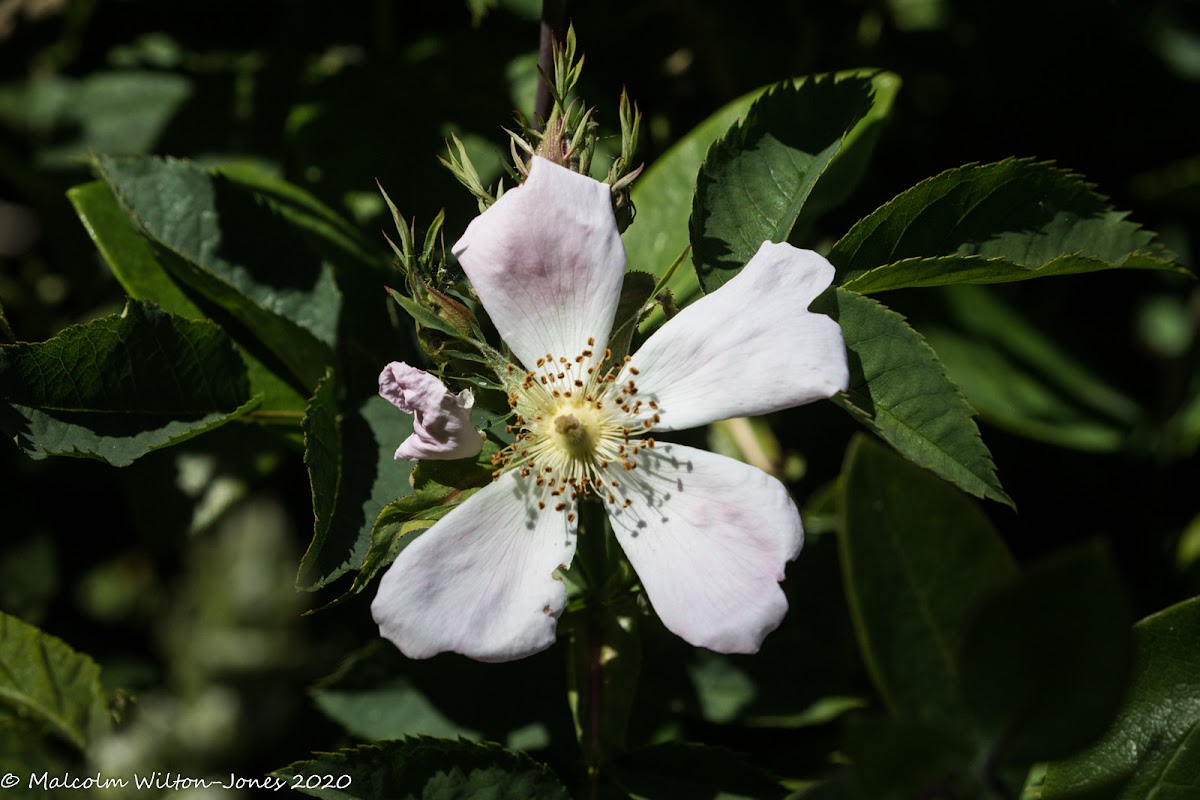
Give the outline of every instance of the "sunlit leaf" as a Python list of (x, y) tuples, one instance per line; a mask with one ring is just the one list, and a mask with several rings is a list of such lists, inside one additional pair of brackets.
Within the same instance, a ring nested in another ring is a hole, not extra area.
[[(855, 75), (816, 77), (794, 86), (781, 84), (756, 101), (741, 124), (732, 129), (710, 148), (699, 171), (690, 224), (692, 255), (702, 288), (709, 293), (739, 272), (765, 241), (782, 242), (792, 239), (794, 231), (844, 199), (860, 177), (876, 133), (875, 126), (886, 113), (897, 84), (892, 76)], [(851, 153), (830, 179), (838, 185), (818, 193), (817, 188), (837, 157), (845, 152)], [(877, 95), (877, 81), (885, 88)], [(807, 206), (811, 195), (817, 205)]]
[[(634, 182), (631, 198), (637, 210), (636, 220), (623, 235), (630, 270), (645, 271), (660, 278), (688, 245), (690, 237), (688, 223), (700, 168), (710, 147), (747, 113), (754, 102), (766, 92), (767, 86), (748, 93), (722, 107), (682, 137)], [(862, 70), (837, 73), (833, 78), (854, 81), (869, 79), (874, 89), (872, 109), (844, 140), (847, 168), (837, 187), (830, 184), (830, 190), (850, 192), (865, 164), (878, 132), (877, 122), (888, 114), (900, 80), (891, 73)], [(681, 308), (700, 294), (700, 287), (690, 254), (667, 285)], [(665, 320), (661, 311), (654, 311), (643, 325), (644, 329), (656, 327)], [(801, 86), (808, 78), (792, 80), (791, 86)], [(826, 183), (822, 180), (817, 195), (824, 193)], [(826, 201), (814, 205), (827, 206)]]
[(1147, 617), (1132, 628), (1136, 644), (1130, 691), (1117, 717), (1103, 738), (1086, 752), (1065, 761), (1051, 763), (1047, 771), (1042, 796), (1044, 800), (1190, 800), (1200, 792), (1200, 598), (1194, 598)]
[[(136, 230), (127, 213), (121, 207), (107, 185), (99, 180), (69, 189), (67, 194), (82, 222), (116, 278), (130, 297), (156, 304), (168, 312), (193, 320), (209, 319), (195, 296), (190, 296), (174, 279), (156, 255), (150, 240)], [(291, 383), (295, 382), (255, 338), (239, 328), (227, 329), (226, 333), (243, 340), (234, 342), (245, 364), (253, 394), (262, 395), (262, 402), (251, 413), (256, 421), (298, 423), (305, 399)], [(276, 364), (274, 369), (266, 363)]]
[(342, 302), (330, 261), (307, 245), (288, 219), (250, 189), (220, 175), (213, 175), (188, 162), (153, 158), (119, 159), (97, 156), (94, 167), (141, 232), (157, 245), (157, 256), (173, 276), (214, 303), (252, 331), (304, 386), (314, 387), (332, 360)]
[(899, 315), (871, 298), (839, 288), (825, 293), (812, 304), (811, 310), (831, 315), (841, 326), (849, 356), (850, 382), (848, 390), (833, 399), (906, 457), (974, 495), (1012, 505), (996, 477), (995, 466), (974, 422), (974, 412), (929, 346)]
[(188, 321), (132, 299), (123, 313), (66, 329), (47, 342), (0, 345), (0, 425), (29, 456), (70, 455), (98, 458), (121, 467), (150, 451), (183, 440), (241, 416), (258, 402), (250, 393), (244, 365), (227, 337), (214, 323)]
[(902, 288), (960, 283), (995, 283), (1116, 268), (1161, 269), (1184, 272), (1154, 240), (1154, 234), (1129, 221), (1125, 212), (1114, 211), (1106, 199), (1078, 176), (1049, 164), (1025, 160), (1009, 160), (985, 165), (970, 165), (947, 171), (919, 183), (855, 224), (828, 254), (838, 271), (840, 285), (863, 293)]

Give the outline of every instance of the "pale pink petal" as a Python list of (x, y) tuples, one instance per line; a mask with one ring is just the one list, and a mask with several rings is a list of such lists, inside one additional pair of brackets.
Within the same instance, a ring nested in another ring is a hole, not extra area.
[(736, 416), (758, 415), (825, 398), (847, 387), (848, 377), (846, 354), (840, 326), (827, 316), (806, 311), (811, 301), (831, 284), (835, 269), (821, 255), (784, 244), (765, 243), (742, 271), (719, 289), (683, 309), (645, 342), (622, 372), (620, 381), (636, 380), (637, 398), (658, 403), (660, 420), (654, 427), (660, 430), (685, 429)]
[(559, 358), (575, 359), (594, 340), (593, 350), (603, 350), (611, 329), (624, 275), (625, 255), (612, 210), (609, 186), (535, 156), (526, 182), (506, 192), (493, 206), (472, 221), (453, 249), (504, 342), (528, 370), (547, 353)]
[(624, 496), (632, 501), (630, 507), (608, 506), (613, 530), (641, 582), (654, 609), (666, 627), (691, 644), (726, 653), (755, 653), (766, 635), (778, 626), (787, 610), (787, 600), (778, 582), (784, 578), (785, 564), (796, 557), (802, 545), (803, 534), (799, 513), (783, 485), (759, 469), (723, 456), (675, 444), (658, 444), (654, 450), (643, 450), (637, 468), (620, 476)]
[(576, 533), (564, 514), (547, 509), (539, 511), (530, 491), (533, 482), (512, 470), (467, 499), (403, 550), (382, 579), (371, 610), (382, 634), (410, 658), (425, 658), (449, 650), (483, 661), (505, 661), (525, 657), (553, 645), (557, 619), (565, 607), (565, 586), (553, 573), (569, 566), (575, 550)]
[(401, 362), (390, 362), (379, 375), (379, 394), (402, 411), (414, 416), (414, 432), (396, 449), (395, 458), (409, 460), (448, 460), (474, 457), (481, 451), (483, 440), (481, 434), (471, 425), (470, 414), (475, 399), (469, 389), (457, 394), (450, 392), (440, 380), (426, 372)]

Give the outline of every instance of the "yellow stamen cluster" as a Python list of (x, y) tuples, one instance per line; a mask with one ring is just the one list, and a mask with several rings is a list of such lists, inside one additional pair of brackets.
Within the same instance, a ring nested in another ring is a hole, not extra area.
[[(594, 337), (589, 339), (587, 348), (573, 358), (548, 354), (538, 359), (534, 369), (526, 372), (518, 388), (509, 393), (509, 402), (515, 413), (513, 424), (506, 427), (506, 432), (517, 434), (514, 442), (493, 457), (494, 479), (507, 470), (518, 470), (521, 478), (529, 478), (541, 493), (537, 508), (567, 512), (568, 523), (576, 521), (575, 506), (579, 499), (594, 496), (626, 508), (633, 502), (623, 495), (622, 483), (615, 475), (618, 466), (623, 473), (637, 469), (639, 454), (656, 446), (653, 438), (639, 439), (660, 420), (658, 403), (637, 398), (638, 388), (633, 377), (640, 373), (631, 365), (624, 371), (629, 377), (617, 384), (622, 370), (611, 366), (601, 375), (596, 365), (610, 362), (613, 354), (606, 348), (597, 360)], [(510, 366), (510, 375), (518, 370)]]

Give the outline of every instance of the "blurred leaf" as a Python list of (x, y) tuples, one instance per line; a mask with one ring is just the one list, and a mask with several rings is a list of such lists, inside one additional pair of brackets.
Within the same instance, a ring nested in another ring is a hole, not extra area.
[(306, 794), (330, 800), (382, 800), (396, 798), (421, 797), (425, 800), (463, 800), (470, 798), (493, 800), (569, 800), (568, 793), (549, 768), (522, 754), (508, 751), (495, 744), (479, 744), (426, 737), (412, 737), (401, 740), (318, 754), (314, 760), (298, 762), (275, 772), (278, 776), (289, 780), (292, 775), (346, 778), (349, 784), (343, 789), (323, 789), (288, 783)]
[[(73, 771), (76, 775), (85, 774), (86, 764), (82, 756), (70, 753), (45, 737), (32, 732), (29, 725), (19, 718), (6, 716), (0, 710), (0, 774), (18, 775), (21, 780), (16, 786), (29, 792), (24, 796), (42, 798), (46, 800), (71, 800), (80, 796), (79, 789), (61, 787), (49, 788), (51, 780)], [(40, 781), (44, 773), (47, 777), (45, 783), (31, 786), (28, 781), (33, 777)]]
[(1117, 717), (1102, 740), (1083, 753), (1065, 761), (1051, 763), (1047, 771), (1042, 800), (1190, 800), (1200, 793), (1200, 598), (1192, 598), (1148, 617), (1134, 626), (1135, 653), (1130, 690)]
[[(83, 224), (113, 273), (130, 297), (154, 303), (170, 313), (194, 320), (209, 318), (171, 277), (156, 255), (150, 241), (137, 230), (106, 184), (96, 181), (69, 189), (67, 194)], [(246, 366), (252, 393), (262, 395), (263, 401), (251, 414), (260, 421), (277, 419), (292, 421), (302, 412), (306, 400), (292, 385), (251, 352), (247, 345), (261, 351), (258, 340), (239, 329), (226, 329), (226, 333), (249, 340), (235, 343)]]
[(121, 467), (150, 451), (183, 440), (242, 416), (259, 400), (250, 396), (244, 365), (224, 333), (213, 323), (188, 321), (132, 299), (123, 313), (66, 329), (45, 343), (0, 345), (0, 393), (7, 405), (0, 408), (0, 424), (33, 459), (53, 455), (90, 456)]
[(1065, 757), (1100, 737), (1118, 709), (1126, 684), (1131, 656), (1128, 615), (1121, 582), (1108, 551), (1099, 545), (1087, 545), (1036, 564), (987, 600), (976, 614), (961, 645), (958, 670), (967, 702), (987, 750), (987, 763), (1025, 767), (1037, 761)]
[[(384, 399), (372, 395), (351, 411), (342, 413), (339, 428), (337, 408), (333, 405), (332, 382), (319, 387), (306, 417), (305, 429), (312, 432), (309, 459), (326, 463), (312, 472), (315, 511), (319, 508), (330, 516), (324, 527), (319, 518), (315, 521), (314, 537), (302, 560), (296, 586), (306, 590), (318, 589), (362, 564), (369, 549), (373, 527), (380, 510), (394, 500), (413, 493), (409, 478), (411, 470), (406, 463), (395, 463), (393, 450), (412, 433), (412, 417), (399, 411)], [(330, 463), (338, 465), (331, 471)]]
[(894, 714), (921, 721), (946, 723), (965, 733), (967, 720), (956, 652), (968, 625), (971, 610), (985, 594), (1016, 574), (1015, 563), (989, 522), (973, 502), (945, 482), (911, 464), (874, 441), (860, 435), (851, 443), (845, 467), (839, 538), (846, 591), (862, 655), (878, 691)]
[(1008, 160), (991, 164), (962, 166), (928, 179), (896, 197), (854, 225), (829, 253), (829, 260), (838, 268), (840, 285), (864, 293), (891, 289), (959, 283), (994, 283), (1115, 268), (1163, 269), (1191, 274), (1171, 262), (1171, 256), (1154, 242), (1154, 234), (1127, 220), (1125, 212), (1117, 212), (1079, 176), (1048, 164), (1024, 160)]
[(100, 668), (91, 658), (75, 651), (64, 642), (0, 611), (0, 705), (20, 719), (43, 728), (82, 751), (111, 725), (106, 696), (100, 681)]
[(168, 124), (192, 94), (192, 82), (183, 75), (164, 71), (122, 70), (95, 73), (78, 80), (51, 75), (43, 76), (22, 85), (9, 85), (0, 90), (0, 118), (12, 125), (53, 139), (55, 143), (41, 150), (37, 158), (44, 166), (77, 168), (79, 159), (93, 152), (115, 155), (146, 154), (155, 148)]
[(850, 383), (847, 391), (836, 396), (833, 401), (864, 423), (910, 460), (976, 496), (1014, 505), (998, 481), (991, 456), (983, 442), (973, 418), (974, 413), (933, 351), (902, 316), (866, 296), (838, 288), (820, 295), (810, 306), (814, 312), (829, 314), (842, 328), (849, 357)]
[(680, 743), (665, 743), (625, 753), (614, 760), (609, 768), (613, 778), (632, 794), (645, 800), (673, 800), (678, 797), (693, 800), (774, 800), (782, 798), (788, 793), (770, 774), (749, 764), (731, 751), (722, 748)]
[[(898, 82), (891, 75), (873, 76), (887, 87), (877, 95), (876, 84), (869, 74), (815, 77), (794, 86), (780, 84), (755, 102), (742, 123), (728, 132), (710, 148), (699, 171), (690, 224), (692, 255), (702, 288), (709, 293), (737, 274), (765, 241), (787, 242), (803, 216), (806, 223), (845, 198), (854, 184), (847, 179), (860, 177), (877, 131), (873, 128), (887, 112)], [(853, 148), (853, 162), (836, 171), (837, 188), (819, 193), (820, 209), (807, 209), (807, 201), (839, 153), (865, 137), (865, 146)]]
[(975, 408), (987, 422), (1020, 435), (1061, 446), (1096, 452), (1111, 452), (1123, 448), (1142, 415), (1137, 403), (1099, 378), (994, 292), (976, 286), (947, 287), (941, 294), (955, 327), (934, 324), (921, 326), (924, 335)]
[[(397, 739), (417, 734), (507, 742), (509, 747), (542, 746), (551, 738), (547, 726), (556, 725), (555, 733), (570, 740), (570, 721), (562, 700), (561, 653), (500, 664), (485, 664), (449, 654), (426, 660), (409, 660), (389, 643), (378, 639), (349, 657), (337, 672), (321, 681), (311, 692), (318, 707), (353, 735), (369, 740)], [(490, 700), (500, 696), (521, 698), (521, 704), (497, 707)]]
[(154, 158), (116, 159), (98, 155), (93, 165), (140, 230), (160, 248), (156, 255), (179, 280), (217, 304), (250, 329), (305, 386), (314, 387), (331, 361), (342, 301), (330, 263), (308, 246), (293, 224), (255, 192), (220, 175), (213, 175), (187, 162)]
[[(637, 210), (635, 221), (623, 235), (629, 267), (661, 277), (689, 243), (689, 222), (699, 169), (711, 146), (745, 115), (752, 105), (770, 87), (762, 87), (737, 98), (711, 115), (681, 138), (634, 182), (631, 198)], [(871, 70), (838, 72), (832, 78), (855, 81), (870, 79), (875, 92), (872, 111), (847, 136), (845, 149), (853, 164), (864, 164), (869, 153), (861, 152), (874, 142), (876, 116), (886, 116), (900, 81), (896, 76)], [(689, 255), (667, 285), (680, 308), (700, 294), (699, 281)], [(657, 309), (648, 318), (646, 328), (658, 327), (666, 318)], [(846, 181), (842, 187), (847, 194), (853, 187), (853, 181)], [(807, 78), (791, 80), (791, 86), (802, 86)], [(826, 188), (822, 180), (818, 194)]]

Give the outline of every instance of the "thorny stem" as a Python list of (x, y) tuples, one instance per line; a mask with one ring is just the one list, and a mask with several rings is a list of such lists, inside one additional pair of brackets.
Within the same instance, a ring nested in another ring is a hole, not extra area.
[(535, 129), (540, 130), (543, 122), (549, 116), (553, 103), (553, 93), (548, 82), (554, 79), (554, 64), (553, 55), (555, 46), (561, 46), (566, 39), (566, 0), (543, 0), (540, 34), (539, 57), (539, 80), (532, 123)]

